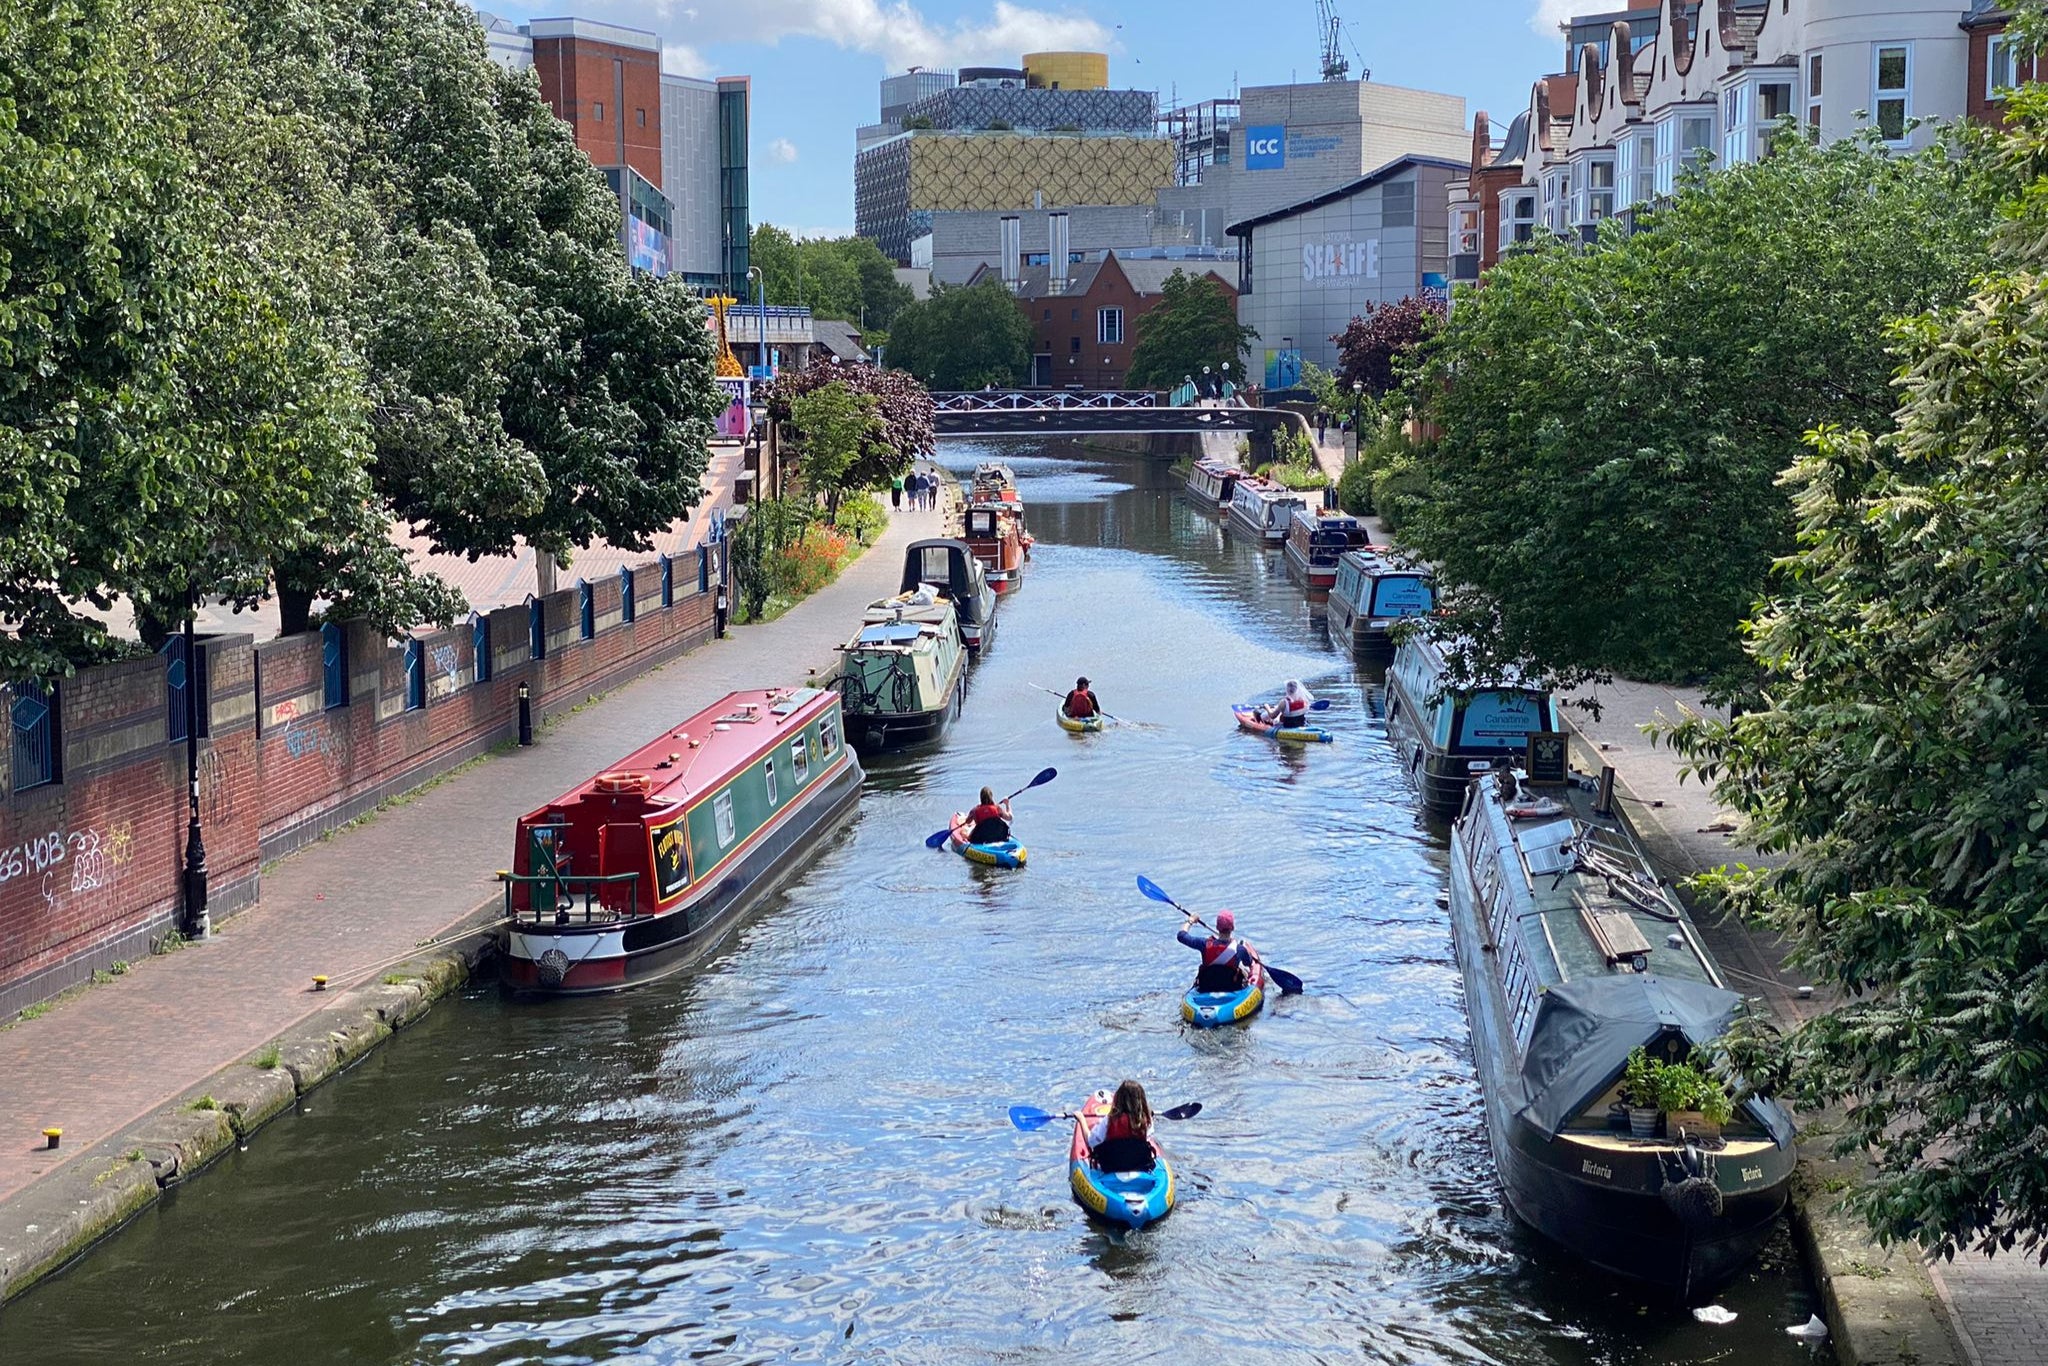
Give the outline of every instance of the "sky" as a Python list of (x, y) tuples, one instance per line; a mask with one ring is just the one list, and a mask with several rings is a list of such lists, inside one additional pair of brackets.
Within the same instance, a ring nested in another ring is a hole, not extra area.
[[(1112, 86), (1156, 90), (1162, 106), (1230, 95), (1235, 87), (1314, 80), (1321, 54), (1315, 0), (1091, 0), (1086, 6), (1058, 0), (659, 0), (482, 0), (482, 7), (508, 18), (579, 16), (657, 32), (663, 40), (665, 70), (697, 76), (745, 75), (752, 79), (751, 204), (754, 222), (772, 222), (804, 236), (851, 233), (854, 129), (878, 119), (878, 81), (910, 66), (1017, 65), (1024, 51), (1087, 50), (1109, 52)], [(1621, 0), (1336, 0), (1353, 77), (1368, 68), (1374, 81), (1463, 95), (1469, 115), (1485, 109), (1499, 127), (1526, 105), (1532, 80), (1564, 62), (1557, 22), (1570, 13), (1625, 8)]]

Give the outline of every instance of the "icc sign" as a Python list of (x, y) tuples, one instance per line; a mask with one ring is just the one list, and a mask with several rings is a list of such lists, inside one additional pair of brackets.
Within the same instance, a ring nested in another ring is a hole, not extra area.
[(1245, 169), (1250, 170), (1282, 169), (1285, 165), (1285, 130), (1283, 125), (1265, 125), (1245, 128)]

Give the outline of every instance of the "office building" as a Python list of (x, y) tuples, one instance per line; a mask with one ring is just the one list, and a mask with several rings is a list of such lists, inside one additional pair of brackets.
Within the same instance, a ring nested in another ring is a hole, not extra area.
[(664, 74), (661, 87), (662, 189), (672, 205), (675, 225), (672, 268), (692, 283), (742, 293), (749, 261), (750, 224), (748, 147), (750, 84), (745, 76), (708, 80)]

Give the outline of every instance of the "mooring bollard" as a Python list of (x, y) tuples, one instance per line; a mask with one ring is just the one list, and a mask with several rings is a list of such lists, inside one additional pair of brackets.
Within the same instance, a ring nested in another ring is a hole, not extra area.
[(523, 682), (518, 685), (517, 693), (518, 711), (518, 744), (522, 747), (531, 747), (533, 740), (531, 706), (529, 685)]
[(43, 1128), (42, 1133), (46, 1141), (46, 1149), (54, 1150), (59, 1147), (63, 1129), (56, 1127)]

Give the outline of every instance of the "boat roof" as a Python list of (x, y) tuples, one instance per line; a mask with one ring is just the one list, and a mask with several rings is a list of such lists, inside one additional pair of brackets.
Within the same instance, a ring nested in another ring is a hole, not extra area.
[[(736, 690), (605, 768), (605, 773), (645, 773), (655, 781), (645, 799), (649, 805), (674, 804), (711, 789), (748, 764), (775, 737), (801, 727), (836, 702), (836, 693), (812, 687)], [(597, 789), (595, 774), (549, 803), (547, 809), (567, 806)]]
[(856, 643), (863, 645), (909, 645), (928, 632), (937, 630), (932, 624), (911, 620), (880, 623), (865, 626), (856, 636)]
[[(1431, 629), (1411, 632), (1397, 648), (1395, 668), (1399, 670), (1402, 654), (1414, 651), (1423, 658), (1433, 680), (1441, 676), (1447, 667), (1443, 652), (1443, 642)], [(1518, 668), (1511, 666), (1502, 670), (1492, 683), (1457, 690), (1462, 694), (1491, 690), (1519, 690), (1548, 696), (1551, 690), (1541, 682), (1526, 675)]]
[(1313, 529), (1354, 531), (1364, 529), (1359, 519), (1349, 514), (1318, 508), (1303, 507), (1293, 514), (1294, 522), (1308, 526)]
[[(864, 611), (864, 628), (901, 622), (907, 625), (920, 625), (936, 629), (956, 612), (951, 599), (937, 597), (920, 589), (872, 602)], [(859, 638), (866, 638), (864, 629)]]
[(1352, 563), (1369, 576), (1381, 576), (1391, 574), (1411, 574), (1426, 578), (1431, 577), (1433, 571), (1426, 565), (1414, 562), (1388, 546), (1370, 545), (1347, 551), (1340, 558), (1340, 563)]
[(1256, 475), (1246, 475), (1239, 480), (1237, 488), (1241, 492), (1248, 491), (1256, 496), (1277, 501), (1291, 501), (1305, 505), (1306, 499), (1301, 493)]

